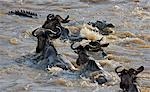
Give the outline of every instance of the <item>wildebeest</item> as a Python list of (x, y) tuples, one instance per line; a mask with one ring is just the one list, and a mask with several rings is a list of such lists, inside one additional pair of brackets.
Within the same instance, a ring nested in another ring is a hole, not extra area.
[(110, 44), (108, 43), (103, 43), (102, 45), (101, 41), (103, 40), (103, 36), (101, 39), (94, 41), (89, 42), (89, 44), (84, 47), (90, 52), (100, 52), (98, 51), (102, 52), (102, 57), (108, 56), (107, 55), (103, 49), (102, 47), (106, 47)]
[(73, 65), (66, 59), (67, 60), (63, 60), (65, 59), (62, 55), (58, 54), (56, 49), (55, 48), (53, 44), (52, 39), (55, 38), (59, 37), (60, 33), (61, 32), (55, 32), (51, 30), (47, 30), (36, 32), (38, 30), (35, 30), (32, 32), (33, 36), (37, 37), (38, 41), (36, 49), (37, 54), (38, 53), (43, 53), (41, 54), (43, 57), (44, 58), (40, 61), (43, 61), (40, 63), (44, 64), (41, 66), (45, 66), (42, 68), (45, 68), (49, 66), (50, 68), (54, 66), (56, 66), (66, 70), (70, 69), (71, 70), (75, 69)]
[(72, 43), (71, 45), (71, 49), (75, 51), (74, 52), (78, 54), (78, 58), (76, 62), (77, 64), (78, 65), (83, 64), (87, 62), (88, 62), (88, 58), (89, 56), (88, 52), (95, 52), (95, 53), (99, 51), (103, 52), (102, 53), (101, 57), (102, 56), (105, 57), (107, 55), (102, 48), (102, 47), (106, 47), (110, 44), (109, 43), (101, 44), (100, 41), (104, 38), (102, 38), (99, 40), (88, 42), (90, 43), (84, 46), (80, 45), (76, 47), (74, 47), (72, 46), (76, 43)]
[(17, 10), (13, 11), (9, 11), (8, 15), (16, 15), (25, 17), (34, 18), (38, 18), (38, 14), (30, 11), (22, 10)]
[(79, 45), (79, 46), (75, 48), (73, 47), (74, 43), (71, 44), (71, 49), (75, 51), (74, 52), (78, 54), (78, 57), (76, 61), (76, 64), (80, 66), (81, 65), (86, 64), (84, 63), (88, 62), (89, 58), (88, 59), (89, 56), (87, 54), (87, 50), (81, 45)]
[(45, 22), (42, 26), (42, 28), (49, 29), (55, 31), (56, 27), (59, 27), (61, 30), (61, 36), (60, 37), (62, 40), (67, 39), (68, 39), (69, 35), (69, 31), (66, 27), (65, 29), (61, 24), (62, 23), (67, 23), (71, 20), (68, 20), (69, 16), (68, 14), (67, 16), (64, 20), (60, 15), (49, 14), (48, 13), (47, 18)]
[(79, 34), (80, 35), (71, 35), (69, 30), (67, 28), (61, 27), (61, 31), (62, 29), (61, 33), (60, 40), (64, 40), (65, 41), (69, 40), (71, 43), (74, 42), (79, 42), (83, 40), (89, 40), (85, 37), (83, 37)]
[(95, 27), (98, 28), (99, 31), (98, 32), (103, 35), (108, 35), (114, 31), (106, 30), (104, 29), (109, 28), (114, 28), (115, 26), (114, 25), (110, 23), (106, 23), (106, 21), (96, 21), (95, 23), (93, 22), (89, 22), (88, 24), (93, 26), (91, 27)]
[[(74, 46), (73, 48), (74, 42), (73, 44), (72, 42), (71, 47), (74, 51), (74, 52), (78, 54), (78, 59), (77, 57), (76, 63), (77, 65), (83, 67), (81, 70), (81, 75), (85, 77), (89, 77), (93, 82), (95, 81), (99, 83), (97, 84), (102, 84), (108, 81), (107, 79), (109, 79), (105, 76), (107, 76), (106, 72), (104, 71), (100, 64), (97, 63), (93, 58), (89, 56), (87, 52), (89, 52), (87, 51), (93, 48), (90, 48), (86, 45), (85, 47), (81, 45), (79, 45), (79, 46), (75, 48)], [(92, 75), (95, 74), (97, 75)], [(93, 77), (96, 76), (98, 77)]]
[(84, 39), (88, 39), (87, 38), (79, 36), (72, 36), (70, 35), (70, 31), (66, 28), (61, 25), (61, 23), (67, 23), (71, 20), (69, 20), (69, 15), (66, 15), (68, 16), (64, 19), (59, 15), (49, 14), (47, 17), (47, 19), (43, 25), (42, 24), (42, 28), (47, 29), (49, 29), (55, 31), (57, 26), (58, 27), (62, 30), (61, 31), (60, 40), (65, 40), (63, 41), (70, 40), (71, 42), (76, 41), (80, 41)]
[(121, 70), (123, 71), (118, 71), (118, 69), (122, 66), (118, 66), (115, 70), (116, 74), (117, 73), (121, 80), (120, 84), (120, 88), (124, 91), (122, 92), (139, 92), (137, 87), (136, 82), (137, 76), (136, 78), (137, 74), (138, 74), (144, 70), (144, 67), (142, 66), (135, 70), (136, 69), (130, 68), (129, 70), (125, 69)]
[(49, 29), (38, 28), (33, 31), (32, 34), (35, 38), (36, 36), (38, 40), (37, 43), (36, 52), (39, 53), (42, 51), (45, 45), (45, 41), (48, 39), (56, 39), (60, 37), (61, 33), (61, 29), (58, 27), (56, 27), (55, 31), (53, 31)]
[(56, 26), (61, 27), (62, 27), (61, 24), (62, 23), (67, 23), (71, 20), (68, 20), (69, 16), (68, 14), (67, 16), (64, 20), (60, 15), (49, 14), (47, 17), (47, 19), (43, 25), (42, 24), (42, 28), (48, 29), (55, 30)]
[(103, 47), (106, 47), (110, 44), (108, 43), (101, 43), (101, 42), (103, 38), (103, 36), (101, 39), (94, 41), (89, 42), (87, 45), (83, 46), (81, 45), (76, 48), (74, 47), (73, 46), (74, 42), (71, 46), (71, 47), (74, 51), (78, 52), (79, 50), (81, 52), (82, 50), (85, 54), (85, 52), (90, 56), (91, 56), (96, 59), (98, 60), (101, 59), (105, 58), (107, 55), (108, 54), (104, 51)]

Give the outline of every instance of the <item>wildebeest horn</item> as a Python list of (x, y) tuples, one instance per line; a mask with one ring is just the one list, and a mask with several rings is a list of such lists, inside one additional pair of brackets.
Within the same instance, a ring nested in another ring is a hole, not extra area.
[(137, 74), (143, 71), (144, 69), (144, 67), (142, 66), (138, 68), (136, 72), (136, 74)]
[(36, 37), (38, 36), (34, 34), (36, 33), (35, 32), (40, 28), (36, 28), (32, 33), (33, 36)]
[(58, 31), (55, 32), (55, 31), (48, 29), (46, 29), (45, 33), (47, 36), (48, 38), (48, 36), (54, 38), (58, 38), (61, 34), (61, 28), (57, 26), (55, 27), (58, 28)]
[(54, 14), (50, 14), (47, 16), (47, 20), (50, 20), (48, 19), (54, 17)]
[(119, 73), (121, 73), (121, 71), (117, 71), (118, 69), (122, 67), (123, 66), (119, 66), (115, 68), (115, 72), (118, 74)]
[(64, 20), (60, 15), (56, 15), (56, 18), (62, 23), (67, 23), (71, 20), (68, 20), (69, 16), (68, 14), (67, 16)]
[(68, 14), (66, 18), (65, 18), (63, 22), (66, 21), (70, 22), (69, 21), (71, 20), (68, 20), (69, 16)]
[(101, 39), (97, 40), (99, 42), (103, 40), (103, 36)]
[(108, 43), (104, 43), (106, 44), (101, 44), (100, 46), (102, 47), (106, 47), (110, 44)]
[(107, 27), (114, 28), (115, 26), (114, 25), (110, 23), (111, 24), (107, 24)]
[(88, 44), (87, 46), (86, 44), (86, 47), (93, 48), (94, 47), (95, 49), (96, 46)]
[(76, 43), (74, 41), (71, 45), (71, 49), (74, 50), (75, 50), (79, 47), (77, 47), (76, 48), (72, 46)]
[(47, 29), (49, 30), (44, 31), (49, 34), (53, 34), (56, 35), (58, 33), (54, 31)]
[[(98, 44), (101, 44), (99, 42), (102, 41), (103, 37), (102, 38), (93, 42), (91, 41), (89, 44), (90, 47), (97, 47), (95, 46), (98, 42)], [(103, 47), (104, 46), (102, 46), (102, 47)], [(100, 46), (101, 46), (101, 45), (100, 45)]]

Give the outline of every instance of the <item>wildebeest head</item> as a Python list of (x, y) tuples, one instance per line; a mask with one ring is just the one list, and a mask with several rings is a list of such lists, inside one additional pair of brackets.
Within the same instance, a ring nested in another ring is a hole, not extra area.
[(106, 23), (106, 21), (97, 21), (95, 23), (93, 22), (89, 22), (88, 24), (93, 26), (91, 27), (95, 27), (99, 29), (99, 33), (103, 35), (108, 35), (114, 31), (108, 30), (105, 29), (110, 28), (114, 28), (115, 26), (114, 25), (110, 23)]
[(109, 43), (105, 43), (101, 44), (101, 42), (103, 39), (103, 37), (99, 40), (89, 42), (89, 44), (85, 46), (86, 50), (94, 52), (102, 51), (102, 56), (104, 57), (108, 55), (104, 52), (104, 51), (102, 47), (106, 47), (110, 44)]
[[(33, 31), (32, 34), (33, 36), (37, 37), (38, 40), (36, 49), (36, 53), (40, 53), (44, 48), (45, 45), (48, 40), (55, 39), (59, 37), (60, 37), (61, 31), (58, 26), (57, 28), (57, 32), (55, 32), (51, 30), (42, 29), (38, 28)], [(39, 32), (36, 32), (37, 31)]]
[(116, 71), (122, 66), (120, 66), (116, 68), (115, 71), (117, 73), (121, 80), (120, 84), (120, 88), (124, 90), (122, 91), (127, 91), (131, 89), (133, 89), (137, 90), (137, 88), (132, 88), (130, 87), (135, 87), (135, 84), (134, 83), (136, 82), (136, 78), (138, 78), (135, 76), (144, 70), (144, 67), (142, 66), (135, 70), (136, 69), (130, 68), (129, 70), (125, 69), (124, 69), (121, 71)]
[(84, 65), (87, 61), (88, 63), (89, 58), (88, 60), (89, 55), (88, 57), (87, 52), (85, 48), (83, 47), (85, 46), (80, 45), (76, 47), (73, 47), (74, 43), (71, 44), (71, 49), (75, 51), (74, 52), (78, 54), (78, 58), (76, 62), (76, 64), (80, 66), (80, 65)]
[(84, 46), (80, 45), (76, 47), (74, 47), (72, 46), (76, 43), (74, 41), (71, 45), (71, 49), (74, 50), (75, 53), (79, 54), (79, 52), (85, 52), (85, 50)]
[(64, 20), (60, 15), (56, 15), (56, 16), (53, 14), (49, 14), (47, 17), (47, 19), (43, 25), (42, 24), (42, 28), (50, 29), (54, 31), (56, 27), (56, 26), (61, 27), (61, 23), (67, 23), (71, 20), (68, 20), (69, 16), (68, 14), (67, 16)]
[(101, 44), (101, 42), (103, 39), (103, 37), (99, 40), (89, 42), (89, 44), (85, 46), (85, 48), (94, 52), (103, 51), (102, 47), (106, 47), (110, 44), (109, 43), (105, 43)]

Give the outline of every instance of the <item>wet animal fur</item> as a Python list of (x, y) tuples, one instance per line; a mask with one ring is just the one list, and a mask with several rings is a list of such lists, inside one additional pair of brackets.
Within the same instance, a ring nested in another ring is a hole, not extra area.
[[(93, 22), (89, 22), (88, 24), (93, 26), (91, 27), (96, 27), (97, 28), (99, 33), (103, 35), (108, 35), (112, 33), (113, 32), (109, 30), (109, 31), (105, 29), (108, 28), (114, 28), (115, 26), (114, 25), (110, 23), (106, 23), (106, 21), (97, 21), (95, 23)], [(94, 29), (94, 31), (95, 31), (95, 30)]]
[(115, 71), (121, 79), (120, 86), (120, 87), (123, 91), (124, 92), (139, 92), (137, 88), (136, 81), (137, 77), (135, 76), (144, 70), (144, 67), (142, 66), (135, 70), (136, 69), (130, 68), (129, 70), (125, 69), (121, 70), (123, 71), (118, 71), (117, 72), (118, 68), (122, 67), (120, 66), (116, 68)]
[(47, 17), (46, 21), (45, 22), (42, 26), (42, 28), (49, 29), (55, 31), (56, 27), (59, 27), (61, 29), (61, 33), (60, 40), (65, 40), (63, 41), (70, 40), (71, 42), (74, 41), (81, 41), (83, 39), (87, 39), (85, 37), (77, 36), (72, 36), (70, 35), (70, 31), (66, 28), (61, 25), (63, 23), (67, 23), (71, 20), (69, 20), (69, 15), (67, 15), (67, 17), (63, 19), (60, 15), (49, 14)]
[[(34, 33), (37, 31), (34, 31), (32, 32), (33, 36), (37, 37), (38, 38), (38, 42), (36, 50), (37, 53), (42, 53), (41, 56), (43, 56), (42, 60), (39, 61), (43, 61), (39, 64), (42, 64), (43, 68), (49, 67), (48, 68), (54, 67), (56, 66), (61, 68), (65, 70), (73, 70), (75, 69), (73, 65), (66, 59), (57, 53), (57, 51), (54, 46), (51, 39), (52, 39), (49, 34), (50, 34), (50, 29), (48, 32), (48, 30), (46, 31), (41, 31), (37, 34)], [(57, 33), (53, 33), (53, 35), (57, 35)]]
[[(91, 77), (89, 78), (94, 82), (95, 81), (99, 83), (97, 84), (102, 84), (106, 82), (107, 82), (107, 78), (105, 78), (106, 76), (102, 74), (104, 73), (102, 68), (100, 68), (94, 59), (90, 57), (89, 56), (87, 53), (88, 47), (85, 46), (85, 47), (81, 45), (77, 46), (79, 47), (74, 48), (73, 45), (75, 43), (71, 44), (71, 48), (75, 51), (74, 52), (78, 54), (78, 59), (77, 57), (76, 63), (77, 65), (82, 67), (81, 72), (81, 76), (87, 77)], [(94, 73), (92, 72), (99, 72), (96, 74), (100, 77), (96, 77), (96, 79), (94, 76), (90, 76), (90, 74)], [(100, 74), (101, 76), (98, 75)]]

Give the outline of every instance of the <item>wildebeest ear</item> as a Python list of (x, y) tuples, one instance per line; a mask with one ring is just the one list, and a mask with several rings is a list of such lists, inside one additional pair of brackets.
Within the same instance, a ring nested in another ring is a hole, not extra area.
[(107, 27), (113, 28), (116, 27), (112, 24), (107, 24)]
[(100, 39), (96, 41), (101, 42), (102, 41), (104, 37), (103, 37)]
[(67, 20), (69, 19), (69, 15), (67, 15), (67, 17), (61, 22), (63, 23), (67, 23), (71, 20)]
[(56, 18), (62, 23), (67, 23), (71, 20), (68, 20), (69, 16), (68, 14), (67, 16), (64, 20), (60, 15), (56, 15)]
[(108, 43), (104, 43), (106, 44), (101, 44), (100, 46), (102, 47), (106, 47), (110, 44)]
[(135, 74), (137, 74), (143, 71), (144, 69), (144, 67), (142, 66), (137, 69), (137, 73)]

